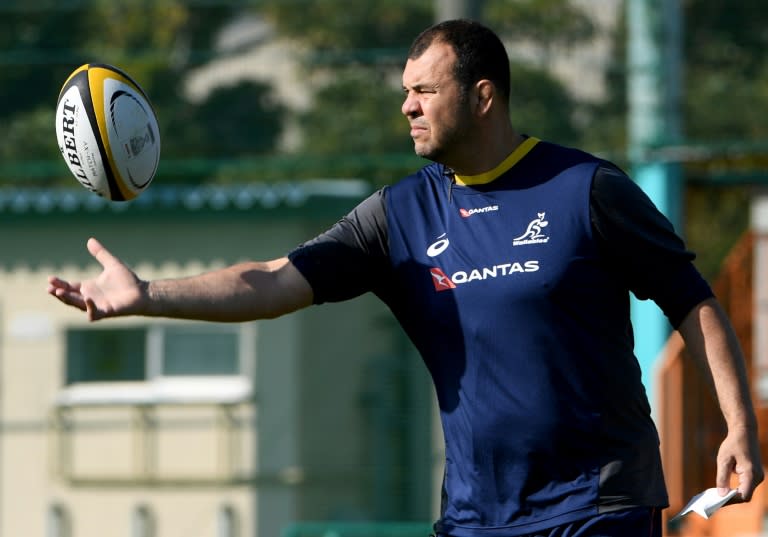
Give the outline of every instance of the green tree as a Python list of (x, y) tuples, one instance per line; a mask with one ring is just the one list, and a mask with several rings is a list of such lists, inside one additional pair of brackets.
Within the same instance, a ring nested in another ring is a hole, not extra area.
[(350, 2), (346, 0), (325, 0), (321, 2), (312, 2), (304, 0), (263, 0), (264, 15), (274, 23), (280, 33), (301, 40), (314, 50), (341, 51), (371, 51), (406, 48), (415, 35), (431, 23), (433, 17), (431, 0), (374, 0), (362, 2)]
[(726, 4), (712, 0), (692, 0), (685, 3), (685, 49), (686, 61), (685, 80), (686, 92), (684, 101), (685, 127), (688, 137), (695, 140), (723, 141), (768, 138), (768, 125), (763, 119), (768, 116), (768, 64), (764, 52), (768, 44), (768, 34), (765, 30), (768, 19), (764, 3), (757, 0), (740, 0)]
[(580, 133), (573, 120), (574, 110), (577, 106), (564, 85), (546, 71), (518, 62), (513, 62), (511, 69), (511, 114), (513, 123), (517, 130), (533, 136), (566, 145), (574, 145), (579, 143)]
[(54, 115), (56, 98), (65, 79), (79, 65), (92, 62), (113, 64), (129, 73), (148, 94), (159, 117), (163, 149), (160, 172), (175, 182), (203, 182), (215, 176), (216, 166), (189, 167), (180, 171), (175, 163), (191, 154), (200, 159), (225, 159), (240, 156), (246, 143), (254, 154), (272, 151), (281, 132), (276, 119), (283, 111), (271, 96), (271, 89), (259, 84), (224, 87), (210, 94), (212, 102), (193, 103), (186, 97), (183, 86), (189, 72), (215, 56), (214, 41), (225, 24), (241, 13), (249, 2), (236, 0), (190, 3), (179, 0), (138, 0), (131, 2), (117, 2), (110, 0), (86, 0), (44, 5), (27, 0), (0, 3), (0, 60), (5, 66), (0, 72), (4, 98), (0, 113), (9, 133), (0, 152), (0, 182), (16, 182), (24, 178), (26, 184), (74, 184), (60, 157), (54, 134)]
[[(768, 16), (763, 3), (756, 0), (740, 0), (726, 4), (712, 0), (690, 0), (685, 3), (685, 31), (684, 35), (685, 73), (683, 108), (685, 136), (694, 143), (711, 147), (711, 158), (687, 163), (685, 169), (687, 182), (687, 235), (692, 248), (698, 253), (698, 264), (707, 277), (714, 278), (724, 257), (749, 225), (748, 206), (754, 179), (740, 177), (766, 173), (768, 130), (764, 117), (768, 117), (768, 60), (764, 54), (768, 41)], [(717, 149), (724, 146), (732, 148), (727, 152)]]
[(591, 18), (581, 9), (568, 0), (517, 0), (511, 2), (507, 0), (486, 0), (483, 12), (485, 18), (493, 24), (494, 29), (517, 42), (526, 43), (544, 52), (546, 59), (558, 50), (582, 43), (592, 38), (595, 32), (595, 27)]
[(302, 150), (310, 155), (326, 157), (338, 156), (343, 158), (325, 159), (329, 164), (333, 163), (329, 172), (338, 177), (364, 177), (376, 183), (388, 183), (411, 172), (423, 162), (414, 155), (412, 142), (408, 135), (407, 121), (400, 111), (403, 100), (403, 92), (388, 80), (385, 73), (374, 69), (348, 69), (341, 72), (329, 83), (316, 91), (314, 107), (300, 115), (299, 121), (305, 140)]
[[(314, 106), (300, 117), (305, 139), (300, 152), (312, 155), (339, 156), (331, 173), (367, 177), (378, 183), (391, 181), (424, 163), (412, 156), (412, 146), (400, 108), (401, 103), (400, 76), (407, 49), (415, 36), (433, 22), (433, 1), (365, 2), (353, 4), (339, 0), (308, 4), (296, 1), (272, 0), (265, 3), (265, 13), (280, 31), (304, 44), (312, 52), (306, 56), (306, 68), (311, 73), (324, 73), (327, 82), (314, 88)], [(589, 18), (565, 0), (549, 0), (545, 2), (492, 0), (485, 3), (482, 17), (508, 40), (541, 51), (539, 63), (514, 62), (513, 67), (513, 119), (522, 131), (563, 143), (574, 143), (579, 139), (576, 124), (579, 107), (564, 85), (548, 72), (550, 55), (559, 47), (566, 47), (588, 39), (594, 34)]]
[[(20, 105), (0, 111), (14, 131), (2, 153), (10, 158), (59, 162), (58, 173), (39, 181), (71, 181), (58, 155), (52, 125), (46, 129), (46, 113), (52, 119), (52, 103), (65, 77), (79, 64), (91, 61), (111, 63), (129, 72), (148, 93), (159, 117), (163, 149), (160, 172), (168, 181), (200, 183), (217, 180), (271, 180), (317, 176), (352, 176), (368, 178), (378, 183), (390, 181), (418, 166), (400, 109), (402, 98), (400, 76), (406, 51), (414, 36), (433, 21), (433, 0), (375, 0), (363, 2), (288, 0), (187, 2), (180, 0), (117, 2), (110, 0), (82, 0), (47, 9), (35, 9), (20, 1), (4, 9), (13, 16), (1, 21), (0, 58), (11, 58), (23, 51), (36, 57), (47, 69), (31, 68), (23, 61), (19, 69), (0, 70), (0, 80), (18, 89), (33, 85), (39, 93), (17, 91)], [(579, 124), (591, 111), (572, 97), (565, 86), (548, 72), (553, 53), (588, 39), (593, 33), (589, 18), (565, 0), (519, 1), (486, 0), (482, 17), (510, 43), (538, 51), (536, 62), (513, 60), (513, 121), (523, 131), (564, 143), (575, 143), (579, 137)], [(201, 102), (192, 102), (182, 87), (190, 72), (224, 53), (213, 47), (220, 30), (243, 13), (257, 15), (272, 24), (280, 38), (292, 40), (304, 63), (306, 84), (312, 94), (313, 107), (293, 115), (281, 105), (272, 88), (263, 83), (222, 84)], [(278, 142), (288, 121), (301, 127), (303, 144), (295, 153), (280, 156)], [(64, 14), (75, 21), (70, 32), (53, 32)], [(24, 145), (24, 137), (34, 138), (37, 143)]]
[[(764, 171), (768, 155), (762, 156), (757, 148), (765, 147), (768, 135), (763, 119), (768, 111), (768, 61), (763, 53), (768, 37), (764, 31), (768, 18), (762, 3), (755, 0), (740, 0), (726, 4), (713, 0), (689, 0), (683, 3), (683, 97), (681, 105), (683, 133), (687, 143), (701, 146), (710, 156), (682, 161), (685, 190), (683, 232), (691, 249), (697, 253), (697, 264), (707, 278), (713, 279), (719, 271), (721, 262), (749, 224), (748, 204), (752, 187), (748, 175)], [(613, 64), (608, 67), (609, 97), (594, 109), (594, 116), (599, 119), (598, 127), (585, 132), (587, 145), (601, 149), (621, 161), (626, 150), (627, 90), (626, 51), (626, 24), (622, 22), (615, 36)], [(728, 153), (720, 147), (731, 147)]]
[(60, 88), (72, 69), (70, 65), (81, 60), (78, 55), (71, 52), (73, 37), (86, 33), (85, 10), (76, 8), (57, 10), (37, 9), (33, 2), (0, 2), (0, 85), (2, 92), (0, 103), (0, 119), (4, 126), (3, 142), (0, 146), (0, 157), (4, 163), (13, 163), (14, 175), (42, 179), (53, 168), (44, 161), (60, 159), (53, 128), (56, 101)]
[(627, 128), (628, 119), (627, 64), (627, 54), (626, 3), (622, 3), (618, 13), (618, 19), (611, 37), (611, 50), (613, 51), (604, 72), (606, 91), (606, 97), (600, 102), (586, 105), (589, 121), (581, 130), (580, 138), (583, 146), (612, 160), (617, 164), (626, 168), (628, 164), (627, 159), (628, 137)]
[(3, 98), (0, 107), (0, 120), (7, 121), (12, 117), (31, 112), (41, 105), (55, 103), (59, 89), (71, 70), (70, 66), (81, 58), (72, 50), (74, 37), (86, 33), (85, 9), (52, 10), (36, 9), (33, 2), (0, 2), (0, 83)]

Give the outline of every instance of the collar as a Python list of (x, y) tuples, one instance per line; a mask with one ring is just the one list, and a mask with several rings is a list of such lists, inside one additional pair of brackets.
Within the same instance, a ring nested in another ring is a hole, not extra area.
[(467, 186), (485, 184), (489, 183), (497, 178), (512, 167), (531, 151), (531, 150), (540, 140), (534, 137), (528, 137), (508, 156), (498, 165), (490, 171), (475, 175), (455, 175), (456, 184)]

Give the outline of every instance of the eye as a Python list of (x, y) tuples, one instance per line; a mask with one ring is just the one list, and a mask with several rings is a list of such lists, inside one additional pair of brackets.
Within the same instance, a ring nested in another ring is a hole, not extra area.
[(431, 87), (416, 86), (412, 88), (403, 88), (404, 93), (407, 95), (410, 93), (414, 93), (419, 95), (424, 94), (433, 94), (437, 93), (437, 88)]

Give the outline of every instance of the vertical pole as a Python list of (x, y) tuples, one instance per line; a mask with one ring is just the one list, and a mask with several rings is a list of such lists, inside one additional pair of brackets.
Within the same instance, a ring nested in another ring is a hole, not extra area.
[[(681, 125), (679, 109), (681, 90), (681, 44), (682, 20), (679, 0), (628, 0), (627, 7), (628, 41), (629, 156), (634, 179), (668, 218), (680, 234), (682, 223), (682, 176), (679, 164), (654, 158), (648, 150), (681, 141)], [(653, 371), (657, 357), (665, 344), (670, 332), (668, 321), (656, 305), (648, 301), (640, 301), (632, 298), (632, 316), (635, 329), (635, 351), (641, 366), (644, 381), (652, 407), (655, 403)]]
[[(755, 197), (751, 204), (751, 219), (750, 226), (754, 234), (753, 289), (754, 302), (753, 309), (753, 333), (752, 354), (753, 358), (752, 375), (750, 381), (754, 383), (757, 404), (762, 407), (768, 403), (768, 279), (764, 277), (768, 272), (768, 195), (762, 194)], [(757, 425), (762, 426), (762, 422)]]

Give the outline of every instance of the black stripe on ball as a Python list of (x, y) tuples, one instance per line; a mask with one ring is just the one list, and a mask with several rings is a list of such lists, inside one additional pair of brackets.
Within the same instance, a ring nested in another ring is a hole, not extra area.
[(125, 198), (119, 188), (105, 147), (102, 138), (102, 134), (99, 127), (90, 90), (89, 77), (88, 72), (93, 63), (89, 68), (74, 76), (70, 82), (70, 85), (74, 85), (78, 87), (82, 99), (85, 112), (94, 135), (105, 173), (110, 193), (110, 199), (117, 201), (125, 201)]

